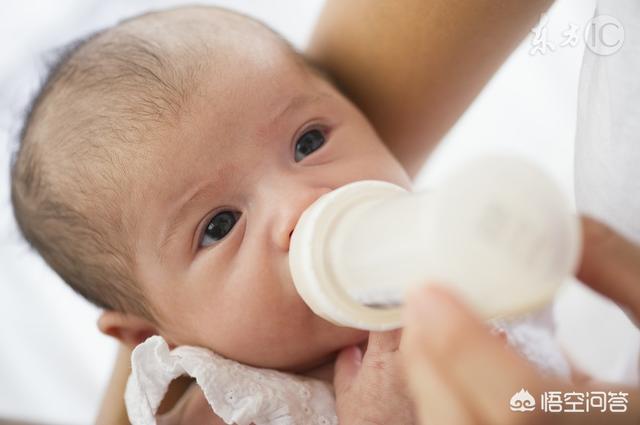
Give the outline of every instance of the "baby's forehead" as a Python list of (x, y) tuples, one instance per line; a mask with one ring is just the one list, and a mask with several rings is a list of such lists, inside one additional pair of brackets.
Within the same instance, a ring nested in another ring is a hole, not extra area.
[[(161, 106), (163, 102), (172, 104), (163, 109), (176, 109), (178, 113), (153, 123), (151, 132), (143, 136), (150, 148), (161, 156), (173, 159), (183, 154), (184, 143), (193, 144), (203, 124), (212, 128), (207, 134), (218, 135), (222, 127), (257, 126), (262, 118), (308, 88), (309, 76), (307, 65), (294, 49), (269, 29), (248, 18), (231, 12), (196, 8), (168, 13), (153, 14), (123, 24), (122, 31), (138, 34), (140, 43), (153, 51), (143, 55), (133, 54), (134, 58), (150, 68), (150, 82), (140, 85), (142, 91), (148, 94), (162, 90), (171, 96), (154, 100), (150, 103)], [(145, 156), (153, 168), (159, 159), (155, 155)], [(226, 141), (224, 137), (214, 137), (209, 140), (212, 145)], [(163, 35), (154, 36), (160, 27)], [(132, 108), (134, 116), (140, 112), (136, 108)], [(177, 93), (172, 93), (174, 88), (180, 88)], [(151, 114), (139, 114), (144, 118)], [(141, 105), (149, 104), (145, 99)], [(163, 81), (156, 85), (158, 79)]]
[(141, 87), (151, 92), (157, 86), (153, 80), (162, 80), (159, 87), (168, 89), (180, 88), (178, 96), (173, 98), (174, 103), (185, 102), (201, 95), (209, 101), (208, 95), (216, 95), (216, 101), (223, 105), (231, 98), (230, 93), (253, 83), (266, 83), (286, 85), (292, 76), (306, 74), (307, 64), (291, 45), (265, 25), (244, 15), (219, 8), (205, 7), (187, 7), (147, 15), (125, 22), (111, 34), (125, 44), (132, 44), (122, 40), (121, 35), (138, 44), (137, 48), (121, 50), (123, 55), (130, 54), (128, 60), (138, 62), (142, 71), (148, 73), (148, 84)]

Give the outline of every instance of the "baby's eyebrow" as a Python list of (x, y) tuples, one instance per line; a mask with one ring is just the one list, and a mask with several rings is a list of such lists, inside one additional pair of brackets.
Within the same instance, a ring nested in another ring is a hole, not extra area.
[(331, 97), (326, 93), (313, 94), (315, 95), (303, 94), (297, 95), (293, 97), (286, 103), (285, 107), (279, 110), (269, 121), (269, 127), (274, 125), (285, 116), (295, 110), (311, 104), (319, 102), (326, 98)]
[(212, 199), (212, 196), (215, 192), (215, 187), (211, 182), (197, 188), (191, 196), (184, 202), (181, 205), (177, 210), (168, 217), (167, 224), (164, 228), (161, 239), (160, 250), (162, 251), (167, 243), (169, 242), (177, 230), (182, 221), (182, 218), (192, 207), (205, 199)]

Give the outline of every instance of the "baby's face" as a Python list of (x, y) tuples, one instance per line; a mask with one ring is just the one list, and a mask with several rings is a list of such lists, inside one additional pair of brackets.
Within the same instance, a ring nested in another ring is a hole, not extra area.
[(410, 189), (410, 178), (384, 145), (360, 111), (324, 80), (304, 69), (274, 41), (239, 40), (231, 61), (220, 60), (210, 66), (209, 77), (191, 97), (178, 125), (157, 130), (154, 150), (147, 159), (148, 171), (139, 176), (133, 209), (137, 223), (136, 272), (151, 304), (160, 317), (158, 332), (172, 344), (205, 346), (220, 354), (246, 364), (297, 372), (327, 361), (339, 348), (363, 341), (369, 333), (334, 325), (313, 314), (297, 294), (288, 267), (289, 238), (302, 212), (320, 196), (347, 183), (364, 179), (385, 180)]

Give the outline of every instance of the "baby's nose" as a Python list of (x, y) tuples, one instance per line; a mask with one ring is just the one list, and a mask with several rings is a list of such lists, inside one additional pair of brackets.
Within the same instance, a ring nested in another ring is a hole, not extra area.
[(331, 191), (331, 188), (322, 187), (305, 190), (301, 195), (289, 197), (286, 201), (286, 205), (281, 206), (274, 228), (274, 242), (279, 248), (285, 251), (289, 251), (290, 240), (296, 225), (300, 217), (305, 210), (322, 195)]

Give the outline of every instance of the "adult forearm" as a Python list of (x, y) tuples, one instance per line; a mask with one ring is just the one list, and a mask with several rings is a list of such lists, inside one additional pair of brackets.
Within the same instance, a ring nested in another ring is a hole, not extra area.
[(369, 117), (391, 150), (414, 177), (433, 148), (473, 100), (509, 54), (537, 22), (541, 13), (551, 5), (552, 0), (404, 0), (400, 1), (380, 0), (327, 0), (309, 47), (309, 54), (331, 74), (347, 94)]
[(130, 362), (131, 350), (123, 345), (120, 345), (117, 355), (111, 379), (109, 383), (102, 401), (96, 420), (96, 425), (130, 425), (124, 402), (124, 393), (127, 380), (130, 373)]

